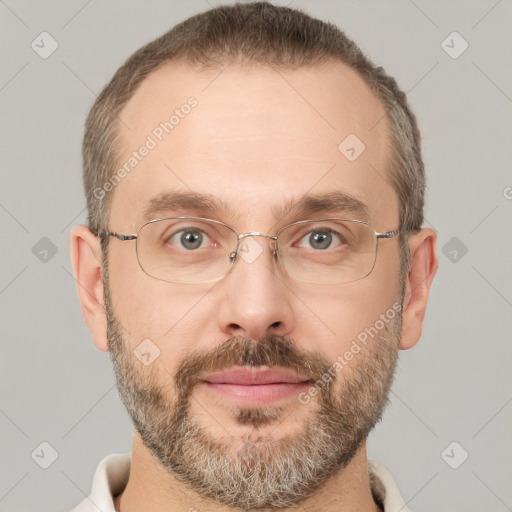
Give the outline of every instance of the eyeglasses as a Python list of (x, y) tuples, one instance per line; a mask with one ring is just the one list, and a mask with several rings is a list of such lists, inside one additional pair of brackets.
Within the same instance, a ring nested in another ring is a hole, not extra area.
[(173, 283), (196, 284), (219, 281), (230, 273), (238, 259), (244, 259), (246, 263), (252, 263), (263, 251), (262, 247), (253, 237), (264, 237), (273, 241), (273, 257), (291, 278), (298, 281), (320, 284), (342, 284), (362, 279), (371, 273), (375, 265), (379, 238), (388, 239), (400, 234), (400, 229), (381, 233), (364, 221), (333, 218), (298, 221), (281, 228), (275, 236), (255, 232), (239, 234), (232, 228), (220, 221), (198, 217), (174, 217), (152, 220), (141, 226), (136, 235), (123, 235), (108, 231), (99, 236), (114, 237), (122, 241), (136, 240), (136, 251), (139, 265), (146, 274), (154, 278)]

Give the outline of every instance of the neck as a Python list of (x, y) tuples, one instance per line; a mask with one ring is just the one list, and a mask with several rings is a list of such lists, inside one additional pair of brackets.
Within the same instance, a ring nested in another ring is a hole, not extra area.
[[(134, 431), (130, 475), (125, 490), (114, 499), (116, 512), (134, 512), (142, 510), (146, 512), (166, 512), (180, 510), (219, 512), (233, 512), (233, 509), (200, 496), (190, 487), (182, 482), (160, 465), (143, 444), (138, 433)], [(347, 467), (341, 472), (333, 477), (312, 496), (299, 505), (308, 511), (343, 512), (367, 511), (376, 512), (380, 510), (372, 498), (367, 465), (366, 447), (363, 445)], [(281, 509), (281, 512), (297, 512), (293, 509)]]

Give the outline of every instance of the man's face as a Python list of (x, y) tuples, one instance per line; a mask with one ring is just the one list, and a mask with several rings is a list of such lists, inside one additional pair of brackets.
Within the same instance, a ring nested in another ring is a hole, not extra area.
[[(376, 266), (367, 278), (342, 285), (322, 285), (293, 281), (273, 259), (269, 239), (257, 238), (264, 251), (254, 260), (239, 259), (229, 275), (216, 283), (180, 284), (156, 280), (143, 272), (138, 263), (134, 243), (110, 239), (108, 253), (109, 281), (105, 283), (110, 345), (122, 398), (144, 443), (160, 462), (203, 494), (226, 504), (243, 507), (288, 505), (304, 498), (350, 461), (383, 411), (393, 371), (400, 337), (400, 313), (392, 306), (402, 302), (398, 238), (380, 241)], [(190, 215), (221, 220), (240, 233), (259, 232), (273, 235), (282, 227), (300, 219), (334, 217), (365, 220), (381, 233), (399, 226), (397, 197), (387, 181), (389, 134), (382, 107), (356, 73), (340, 64), (278, 72), (270, 68), (250, 69), (233, 65), (221, 70), (204, 72), (173, 63), (148, 76), (121, 114), (123, 150), (119, 161), (124, 162), (151, 136), (158, 143), (114, 189), (109, 226), (110, 231), (132, 235), (149, 219), (143, 215), (150, 200), (175, 192), (206, 194), (230, 205), (229, 210), (205, 211), (196, 209), (159, 207), (150, 218)], [(201, 379), (215, 371), (243, 368), (283, 370), (300, 377), (301, 383), (290, 386), (291, 393), (278, 384), (266, 398), (252, 398), (238, 388), (210, 384)], [(340, 191), (366, 204), (369, 218), (356, 218), (352, 212), (324, 210), (313, 214), (273, 215), (278, 208), (307, 194), (321, 195)], [(154, 130), (192, 96), (198, 103), (169, 133), (155, 139)], [(161, 351), (158, 357), (146, 367), (133, 352), (147, 338)], [(366, 145), (355, 161), (337, 148), (352, 133)], [(313, 384), (331, 374), (324, 388)], [(352, 343), (367, 331), (366, 343)], [(344, 361), (332, 374), (334, 362)]]

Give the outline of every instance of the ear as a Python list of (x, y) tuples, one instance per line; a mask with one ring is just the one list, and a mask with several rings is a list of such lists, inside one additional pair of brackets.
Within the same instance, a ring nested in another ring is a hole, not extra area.
[(104, 306), (101, 260), (100, 238), (87, 227), (82, 225), (77, 225), (71, 231), (70, 244), (72, 265), (83, 316), (88, 327), (91, 332), (95, 346), (101, 351), (108, 351), (107, 328), (106, 316)]
[(402, 318), (402, 335), (399, 347), (404, 350), (411, 348), (418, 342), (422, 332), (422, 326), (426, 310), (430, 287), (438, 267), (437, 246), (437, 236), (434, 230), (427, 228), (423, 228), (416, 233), (411, 234), (409, 240), (410, 258), (410, 270), (406, 282)]

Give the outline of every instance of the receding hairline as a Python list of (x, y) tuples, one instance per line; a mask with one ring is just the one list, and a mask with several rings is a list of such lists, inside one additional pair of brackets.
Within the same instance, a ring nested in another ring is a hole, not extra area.
[[(139, 96), (144, 91), (146, 86), (161, 72), (176, 73), (176, 85), (182, 76), (181, 71), (192, 74), (197, 73), (213, 80), (206, 82), (206, 86), (198, 90), (202, 92), (207, 88), (226, 71), (237, 70), (244, 72), (273, 72), (278, 74), (285, 84), (288, 77), (282, 75), (290, 72), (304, 70), (332, 72), (334, 68), (341, 73), (337, 76), (341, 79), (339, 85), (341, 97), (341, 89), (349, 80), (358, 87), (350, 99), (358, 97), (358, 101), (363, 102), (372, 101), (375, 108), (373, 115), (374, 119), (363, 128), (367, 131), (372, 131), (376, 126), (380, 130), (385, 130), (382, 135), (386, 149), (386, 154), (383, 172), (388, 176), (390, 171), (390, 164), (393, 158), (393, 145), (390, 135), (391, 130), (390, 119), (383, 99), (373, 90), (359, 71), (349, 64), (333, 56), (328, 56), (313, 62), (309, 62), (296, 66), (280, 63), (276, 64), (265, 62), (247, 62), (228, 58), (224, 61), (205, 64), (193, 62), (181, 56), (171, 58), (163, 62), (149, 73), (130, 94), (117, 114), (113, 127), (118, 141), (115, 152), (116, 160), (116, 165), (120, 165), (125, 157), (122, 151), (130, 151), (127, 140), (130, 130), (123, 121), (123, 116), (129, 108), (133, 107), (134, 101), (141, 101)], [(300, 92), (289, 83), (291, 93), (301, 96)], [(185, 101), (189, 93), (184, 93), (179, 101)], [(360, 95), (363, 88), (365, 96)], [(339, 143), (346, 134), (342, 134)], [(308, 98), (302, 97), (307, 103)]]
[[(245, 73), (250, 72), (258, 73), (267, 71), (279, 74), (285, 83), (286, 79), (282, 73), (305, 70), (333, 72), (333, 68), (339, 70), (340, 83), (341, 87), (344, 76), (349, 80), (358, 82), (358, 86), (362, 88), (374, 101), (376, 106), (381, 110), (381, 117), (386, 116), (386, 120), (389, 125), (386, 108), (383, 100), (369, 84), (360, 71), (336, 56), (323, 56), (314, 61), (298, 65), (260, 61), (249, 62), (245, 60), (226, 56), (224, 60), (218, 62), (200, 63), (189, 59), (184, 56), (172, 56), (150, 71), (129, 95), (118, 112), (118, 116), (122, 116), (127, 107), (148, 83), (155, 79), (156, 75), (163, 72), (176, 72), (178, 82), (180, 71), (195, 73), (211, 79), (199, 92), (203, 92), (226, 71), (239, 70)], [(288, 83), (289, 88), (294, 89), (293, 84)], [(300, 91), (295, 90), (294, 93), (300, 95)], [(119, 118), (115, 121), (119, 125)]]

